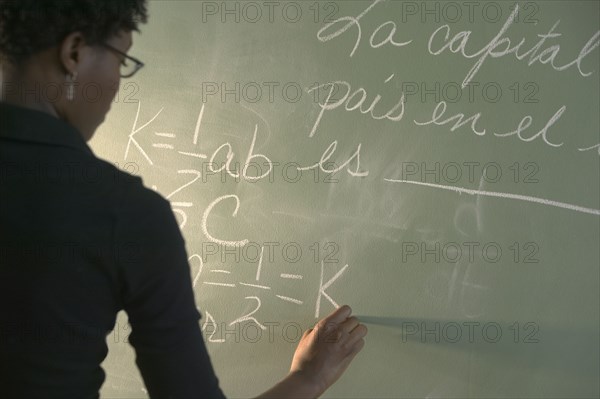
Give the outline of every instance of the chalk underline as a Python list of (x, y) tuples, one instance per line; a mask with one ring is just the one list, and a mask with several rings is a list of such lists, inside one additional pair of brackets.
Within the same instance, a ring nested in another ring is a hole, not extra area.
[(541, 204), (566, 209), (583, 213), (591, 214), (600, 216), (600, 209), (588, 208), (572, 204), (555, 201), (547, 199), (516, 194), (469, 189), (461, 187), (441, 185), (437, 184), (407, 180), (387, 179), (383, 180), (394, 183), (405, 183), (431, 187), (456, 192), (460, 194), (464, 193), (472, 195), (477, 195), (501, 198), (511, 199)]

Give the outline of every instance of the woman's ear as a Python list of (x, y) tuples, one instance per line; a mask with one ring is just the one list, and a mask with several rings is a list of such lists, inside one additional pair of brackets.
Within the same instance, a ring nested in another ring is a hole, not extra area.
[(64, 38), (59, 47), (59, 60), (66, 73), (72, 73), (78, 69), (78, 65), (82, 62), (82, 58), (86, 44), (85, 38), (81, 32), (73, 32)]

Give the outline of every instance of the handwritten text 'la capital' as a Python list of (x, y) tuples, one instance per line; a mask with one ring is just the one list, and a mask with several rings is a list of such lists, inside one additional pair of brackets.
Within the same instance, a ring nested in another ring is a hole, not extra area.
[[(460, 53), (464, 58), (477, 60), (464, 79), (462, 85), (463, 89), (469, 84), (488, 57), (497, 58), (512, 54), (520, 61), (527, 59), (527, 67), (537, 63), (550, 64), (555, 71), (564, 71), (576, 65), (580, 74), (585, 77), (590, 76), (593, 72), (586, 72), (582, 66), (583, 60), (600, 45), (600, 31), (596, 32), (583, 46), (575, 59), (563, 65), (557, 65), (556, 59), (561, 49), (560, 44), (551, 45), (542, 50), (548, 39), (554, 39), (563, 35), (554, 31), (559, 24), (558, 20), (546, 34), (536, 34), (539, 38), (538, 42), (528, 50), (524, 51), (526, 41), (523, 37), (517, 44), (513, 45), (510, 38), (504, 37), (518, 15), (519, 7), (516, 3), (515, 7), (498, 33), (483, 47), (477, 51), (472, 52), (467, 49), (473, 31), (461, 31), (451, 36), (451, 27), (447, 24), (438, 27), (430, 36), (428, 43), (428, 53), (437, 56), (448, 50), (453, 53)], [(361, 42), (363, 30), (359, 21), (384, 0), (375, 0), (361, 13), (357, 17), (347, 16), (341, 17), (323, 26), (317, 33), (317, 38), (324, 43), (342, 35), (351, 28), (356, 32), (356, 41), (349, 55), (353, 57)], [(398, 27), (394, 21), (386, 21), (377, 27), (372, 33), (369, 39), (369, 45), (373, 48), (380, 48), (386, 45), (401, 47), (411, 44), (413, 40), (400, 41), (397, 32)], [(337, 30), (332, 30), (339, 26)]]

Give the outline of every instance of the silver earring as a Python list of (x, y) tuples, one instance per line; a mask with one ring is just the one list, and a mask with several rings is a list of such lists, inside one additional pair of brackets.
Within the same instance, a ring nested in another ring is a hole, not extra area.
[(68, 85), (67, 90), (67, 99), (68, 101), (72, 101), (74, 96), (74, 83), (77, 77), (77, 71), (76, 71), (71, 74), (67, 74), (66, 76), (66, 80)]

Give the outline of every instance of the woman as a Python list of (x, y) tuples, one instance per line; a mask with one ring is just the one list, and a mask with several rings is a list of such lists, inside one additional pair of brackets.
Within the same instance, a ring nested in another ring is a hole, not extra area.
[[(142, 185), (142, 179), (128, 175), (94, 156), (87, 143), (104, 119), (119, 86), (120, 78), (132, 76), (143, 64), (126, 54), (132, 43), (132, 34), (147, 18), (145, 0), (0, 0), (0, 54), (2, 58), (2, 88), (0, 106), (0, 325), (0, 391), (3, 397), (97, 397), (105, 376), (100, 364), (107, 354), (106, 335), (113, 329), (117, 312), (124, 308), (132, 326), (130, 341), (136, 352), (136, 361), (151, 397), (223, 397), (199, 329), (200, 312), (196, 309), (184, 243), (168, 201)], [(342, 306), (303, 335), (293, 358), (288, 376), (260, 397), (317, 397), (335, 382), (363, 346), (367, 328), (350, 315), (350, 307)], [(81, 90), (94, 84), (99, 95), (92, 100), (86, 99)]]

